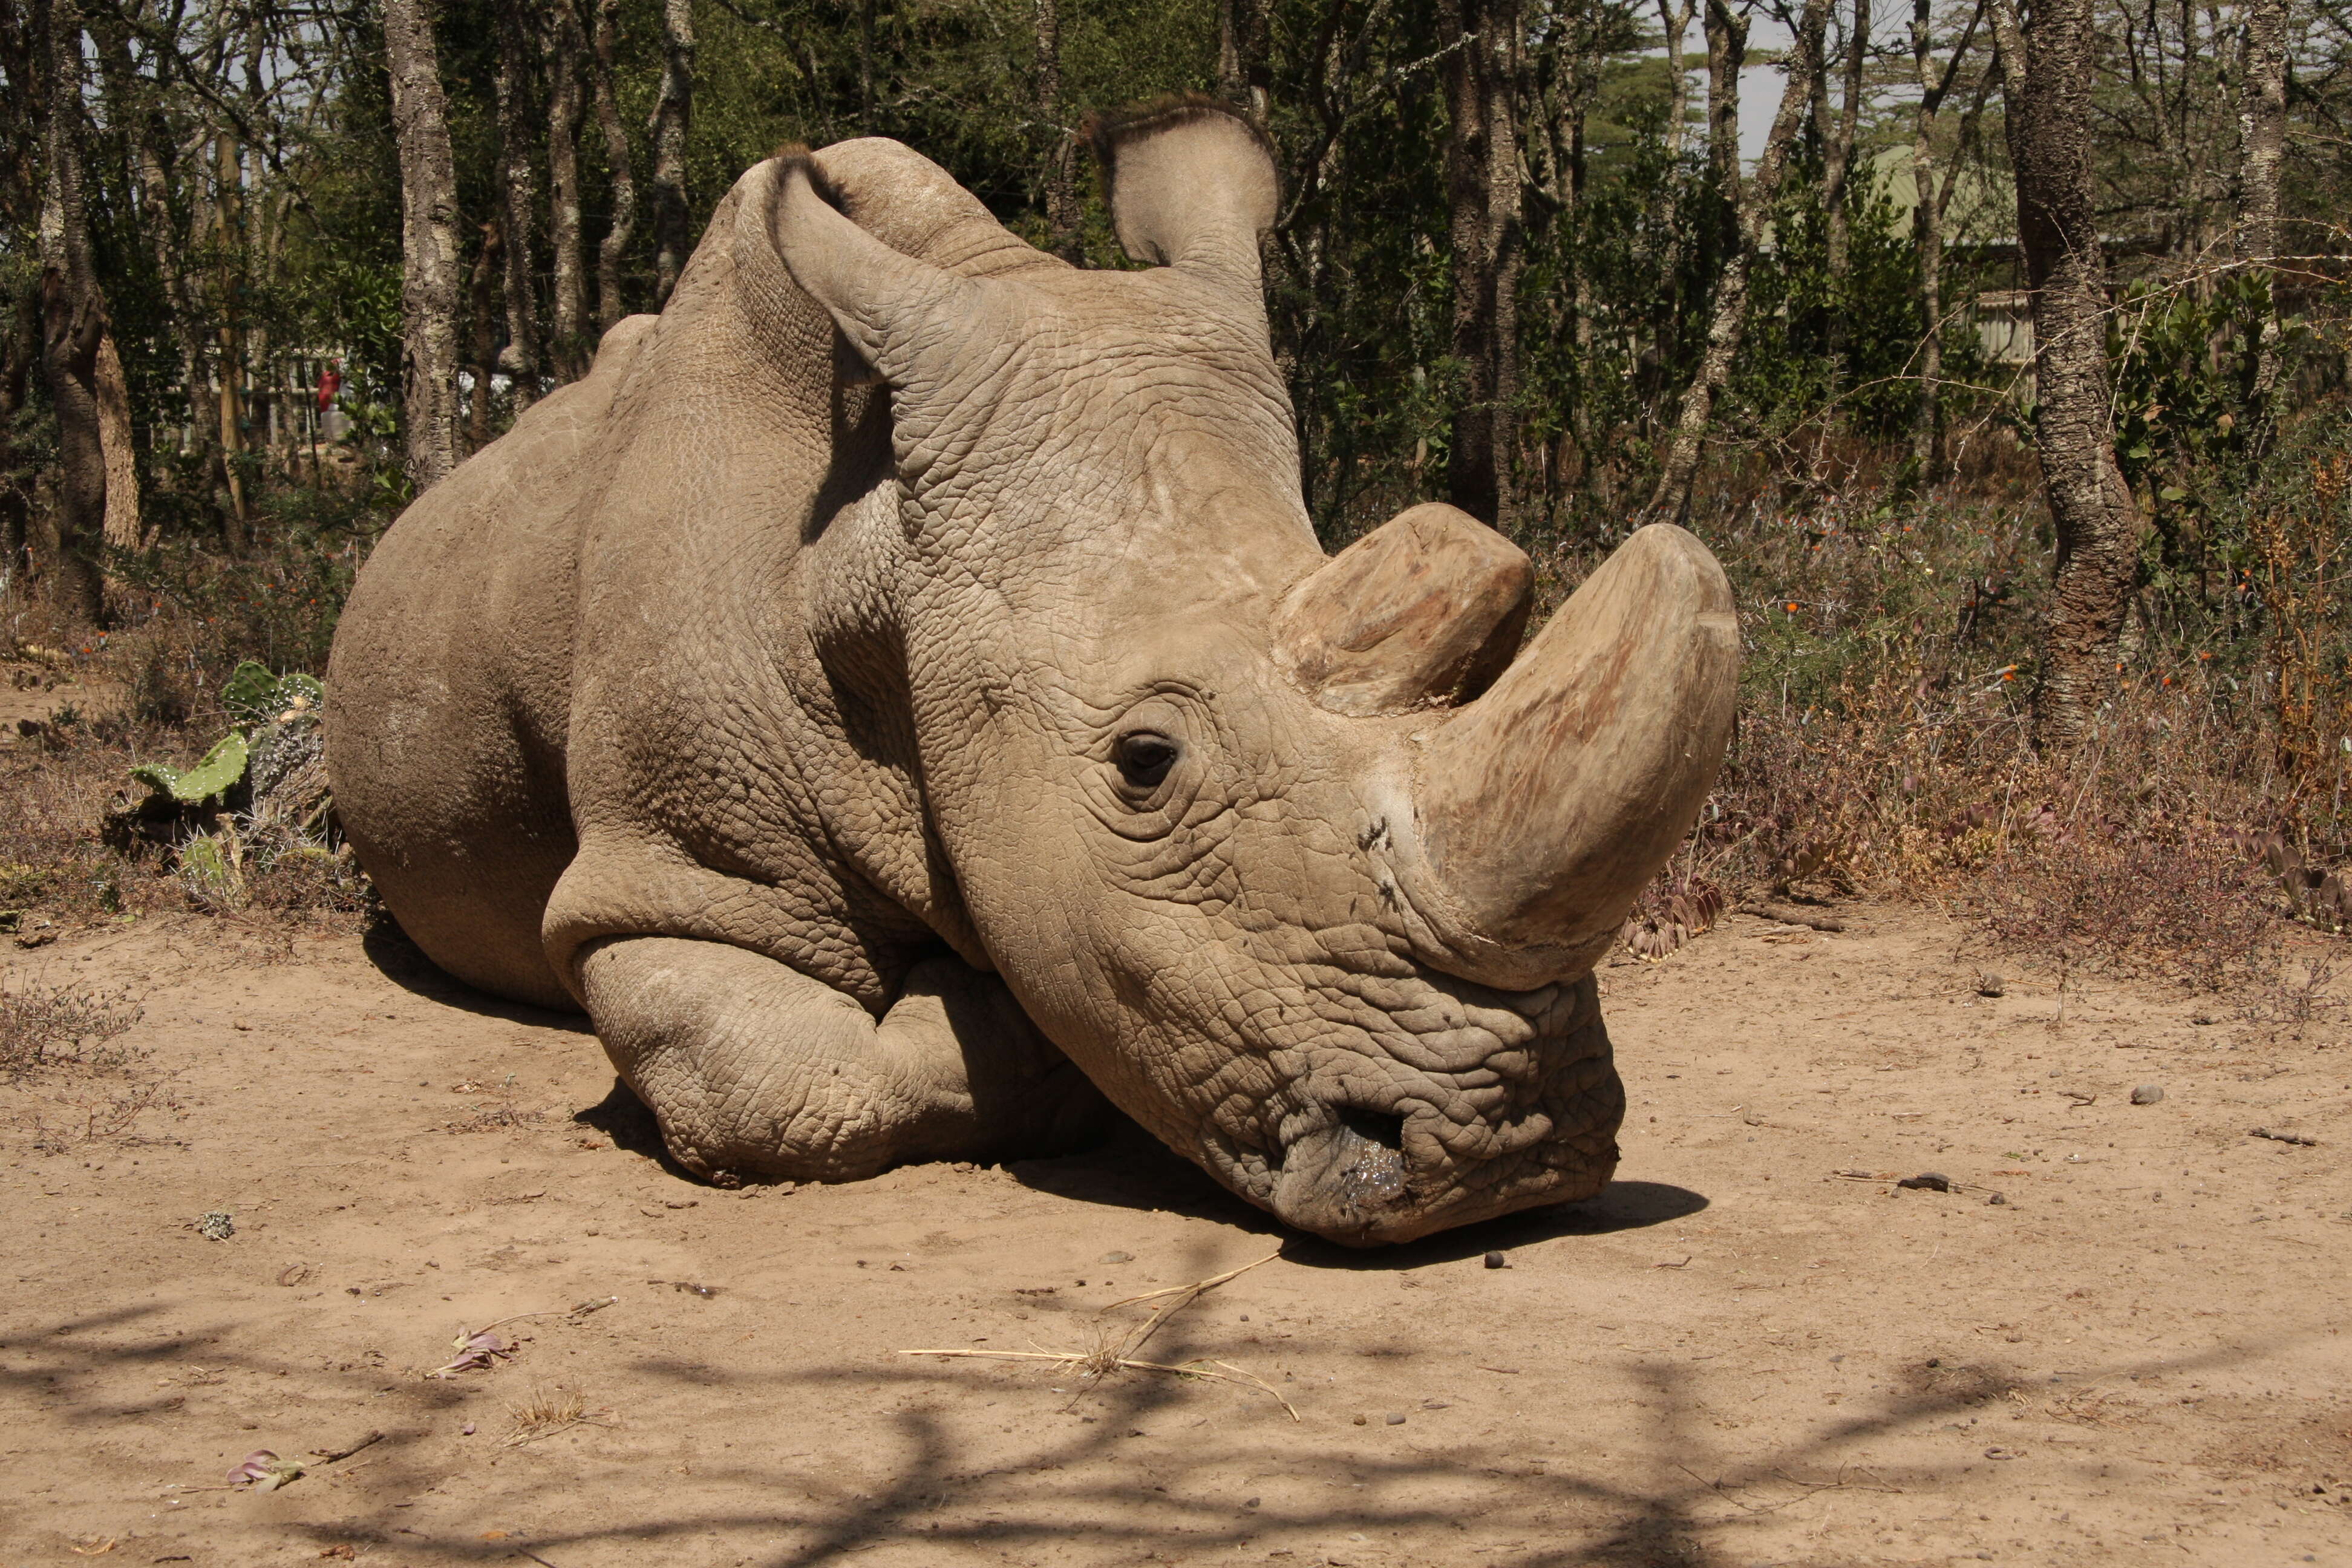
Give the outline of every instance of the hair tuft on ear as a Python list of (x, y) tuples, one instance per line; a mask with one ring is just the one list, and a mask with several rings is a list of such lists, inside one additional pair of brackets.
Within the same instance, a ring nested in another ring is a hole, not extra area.
[(1107, 202), (1114, 198), (1118, 154), (1127, 146), (1157, 133), (1213, 118), (1229, 121), (1245, 130), (1273, 164), (1277, 163), (1276, 149), (1265, 132), (1235, 104), (1202, 92), (1190, 90), (1160, 95), (1118, 111), (1089, 113), (1079, 129), (1095, 156), (1103, 179)]
[(1257, 242), (1275, 223), (1280, 201), (1276, 152), (1264, 132), (1234, 105), (1195, 92), (1157, 99), (1117, 114), (1091, 116), (1085, 128), (1096, 153), (1115, 231), (1126, 254), (1138, 261), (1176, 267), (1255, 290), (1260, 286)]
[(780, 146), (772, 156), (779, 165), (778, 175), (780, 181), (796, 170), (805, 174), (814, 192), (828, 205), (845, 216), (850, 216), (845, 197), (804, 142), (790, 142)]

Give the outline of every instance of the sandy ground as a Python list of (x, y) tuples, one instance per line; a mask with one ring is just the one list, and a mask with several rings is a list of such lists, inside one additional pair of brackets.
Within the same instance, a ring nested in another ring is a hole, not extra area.
[[(1981, 999), (1961, 928), (1914, 909), (1860, 910), (1833, 935), (1739, 917), (1662, 965), (1611, 967), (1608, 1010), (1632, 1097), (1620, 1182), (1597, 1202), (1364, 1256), (1288, 1237), (1148, 1142), (1002, 1169), (921, 1166), (848, 1187), (717, 1191), (677, 1174), (576, 1021), (487, 1003), (436, 976), (398, 938), (304, 938), (191, 917), (152, 920), (0, 959), (12, 980), (128, 986), (145, 1009), (131, 1036), (176, 1099), (114, 1141), (74, 1135), (120, 1080), (48, 1081), (0, 1092), (0, 1563), (650, 1564), (1680, 1564), (2352, 1563), (2352, 1350), (2345, 1337), (2352, 1055), (2328, 1034), (2276, 1041), (2226, 1000), (2110, 987), (2070, 998), (2063, 1030), (2042, 984)], [(1271, 1382), (1299, 1416), (1254, 1387), (1140, 1373), (1083, 1389), (1066, 1368), (900, 1354), (908, 1348), (1087, 1350), (1143, 1312), (1106, 1304), (1249, 1262), (1281, 1253), (1174, 1316), (1143, 1354), (1167, 1363), (1212, 1357)], [(338, 1452), (374, 1432), (382, 1438), (268, 1495), (222, 1486), (245, 1454)], [(510, 1361), (437, 1380), (457, 1332), (525, 1313)], [(515, 1444), (514, 1408), (576, 1399), (583, 1425)], [(1965, 1184), (1946, 1194), (1834, 1173), (1926, 1170)], [(226, 1241), (194, 1228), (213, 1210), (235, 1216)], [(2255, 1126), (2316, 1138), (2316, 1147), (2249, 1137)]]

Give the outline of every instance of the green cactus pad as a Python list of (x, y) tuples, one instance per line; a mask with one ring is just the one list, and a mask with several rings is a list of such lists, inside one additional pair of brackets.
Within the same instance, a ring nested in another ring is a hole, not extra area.
[(158, 794), (184, 805), (195, 805), (224, 794), (244, 778), (248, 763), (248, 747), (244, 735), (234, 731), (216, 743), (195, 766), (182, 773), (163, 763), (147, 763), (132, 768), (131, 777)]

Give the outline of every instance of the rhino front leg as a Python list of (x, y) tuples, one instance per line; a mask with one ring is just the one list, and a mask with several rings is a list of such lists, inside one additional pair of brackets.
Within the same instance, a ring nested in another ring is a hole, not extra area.
[(901, 995), (878, 1023), (856, 1001), (761, 954), (719, 942), (652, 937), (610, 940), (591, 950), (581, 969), (587, 1006), (616, 1070), (657, 1117), (671, 1154), (696, 1174), (753, 1173), (825, 1182), (863, 1179), (896, 1163), (928, 1159), (984, 1159), (1064, 1152), (1101, 1131), (1112, 1113), (1095, 1088), (1031, 1023), (1000, 980), (950, 957), (925, 961), (911, 970)]

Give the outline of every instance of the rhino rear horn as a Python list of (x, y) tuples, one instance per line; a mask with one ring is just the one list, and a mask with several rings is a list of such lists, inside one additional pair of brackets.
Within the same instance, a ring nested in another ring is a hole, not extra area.
[(1467, 701), (1492, 685), (1517, 650), (1529, 607), (1532, 571), (1525, 552), (1467, 513), (1440, 502), (1412, 507), (1353, 543), (1293, 588), (1276, 609), (1276, 658), (1328, 710), (1364, 718)]
[(1124, 251), (1135, 260), (1218, 277), (1256, 291), (1261, 279), (1257, 241), (1275, 224), (1279, 187), (1273, 154), (1264, 134), (1228, 105), (1197, 94), (1160, 100), (1117, 115), (1096, 117), (1086, 129), (1100, 166), (1116, 231)]

